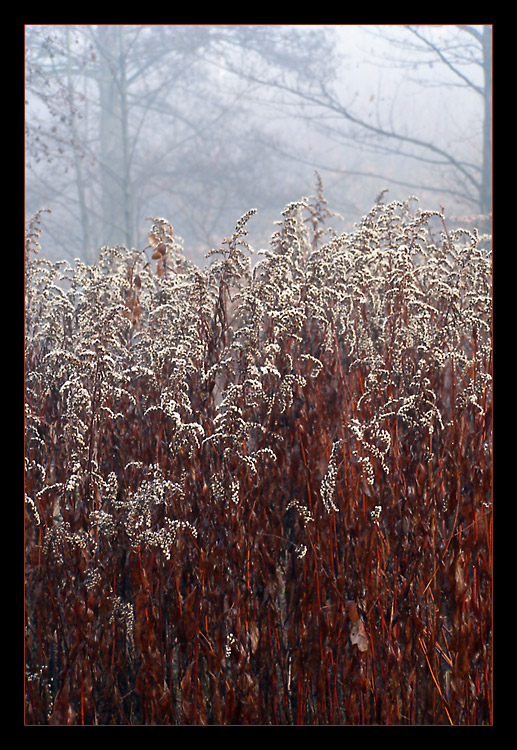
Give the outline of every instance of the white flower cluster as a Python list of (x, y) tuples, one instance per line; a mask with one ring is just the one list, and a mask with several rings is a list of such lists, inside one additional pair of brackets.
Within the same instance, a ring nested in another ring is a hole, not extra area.
[(336, 440), (333, 444), (326, 472), (321, 484), (320, 491), (324, 506), (327, 512), (335, 511), (339, 510), (333, 501), (334, 494), (338, 470), (338, 465), (339, 453), (342, 447), (343, 440)]
[[(256, 211), (247, 212), (211, 256), (217, 256), (207, 268), (199, 270), (182, 258), (181, 247), (168, 221), (154, 218), (150, 233), (151, 259), (142, 251), (105, 247), (96, 264), (52, 264), (42, 258), (28, 260), (26, 271), (26, 432), (28, 485), (26, 501), (31, 521), (46, 529), (42, 548), (61, 560), (67, 543), (79, 548), (94, 537), (112, 541), (120, 525), (132, 545), (146, 544), (161, 550), (167, 559), (180, 531), (197, 534), (187, 515), (204, 481), (208, 494), (232, 510), (246, 502), (248, 487), (258, 485), (273, 461), (281, 472), (282, 429), (310, 429), (309, 411), (318, 408), (313, 395), (321, 382), (347, 403), (347, 376), (358, 376), (362, 388), (346, 413), (336, 413), (333, 428), (347, 441), (337, 440), (318, 459), (327, 464), (319, 490), (325, 512), (337, 511), (336, 490), (343, 455), (360, 465), (369, 486), (395, 471), (400, 439), (422, 438), (430, 461), (437, 436), (445, 429), (445, 413), (470, 409), (483, 416), (491, 390), (491, 255), (476, 232), (441, 232), (442, 215), (414, 209), (414, 200), (379, 203), (349, 232), (323, 234), (321, 221), (330, 217), (319, 186), (318, 196), (287, 205), (269, 245), (252, 267), (246, 225)], [(84, 492), (89, 527), (79, 533), (62, 521)], [(433, 390), (453, 377), (456, 385), (448, 403)], [(302, 504), (291, 500), (305, 526), (315, 519)], [(31, 228), (30, 251), (37, 249), (37, 221)], [(204, 466), (204, 478), (192, 477), (196, 465)]]
[(315, 521), (308, 507), (304, 505), (296, 500), (291, 500), (286, 507), (286, 511), (291, 508), (295, 508), (301, 515), (304, 527), (309, 523)]
[(382, 509), (382, 505), (376, 505), (373, 510), (370, 511), (370, 517), (371, 517), (373, 521), (377, 522), (380, 517)]
[(236, 642), (235, 635), (231, 632), (227, 634), (225, 646), (225, 655), (228, 659), (231, 655), (232, 647)]

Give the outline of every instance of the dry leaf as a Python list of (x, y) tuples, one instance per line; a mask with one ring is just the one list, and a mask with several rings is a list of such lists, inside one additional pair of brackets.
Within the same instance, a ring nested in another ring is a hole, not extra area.
[(344, 603), (346, 604), (347, 612), (348, 616), (354, 625), (360, 619), (356, 603), (352, 600), (348, 600)]
[(351, 629), (350, 636), (350, 640), (353, 645), (356, 645), (359, 650), (363, 652), (367, 650), (368, 646), (368, 643), (365, 630), (363, 623), (360, 618), (356, 623), (353, 624)]
[(357, 646), (360, 651), (366, 651), (368, 646), (368, 642), (365, 629), (356, 604), (354, 600), (347, 600), (346, 602), (347, 614), (352, 624), (350, 634), (350, 640), (352, 644)]
[(463, 565), (464, 557), (462, 553), (456, 557), (454, 565), (455, 592), (458, 599), (464, 596), (467, 590), (467, 585), (465, 580), (464, 569)]
[(249, 633), (252, 655), (256, 652), (259, 640), (259, 629), (255, 623), (251, 623), (249, 627)]

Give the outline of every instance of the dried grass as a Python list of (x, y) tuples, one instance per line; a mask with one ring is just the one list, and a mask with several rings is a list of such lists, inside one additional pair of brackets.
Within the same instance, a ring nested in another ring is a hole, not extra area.
[(182, 725), (340, 725), (491, 724), (492, 477), (491, 440), (491, 256), (476, 232), (449, 232), (440, 213), (419, 211), (413, 201), (376, 204), (351, 233), (339, 235), (325, 228), (330, 216), (319, 183), (316, 197), (288, 205), (261, 260), (252, 266), (245, 228), (253, 212), (246, 213), (205, 270), (187, 263), (169, 223), (153, 219), (149, 249), (104, 248), (96, 265), (49, 263), (35, 255), (39, 230), (37, 216), (28, 227), (26, 271), (25, 659), (27, 724)]

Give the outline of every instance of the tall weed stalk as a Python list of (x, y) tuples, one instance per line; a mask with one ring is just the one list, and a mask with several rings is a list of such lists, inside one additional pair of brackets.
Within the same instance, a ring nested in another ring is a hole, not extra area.
[(253, 265), (245, 231), (253, 212), (244, 215), (205, 270), (188, 263), (169, 223), (153, 218), (147, 249), (104, 248), (96, 265), (50, 263), (37, 257), (38, 216), (28, 225), (26, 268), (25, 559), (26, 723), (40, 725), (399, 725), (434, 724), (479, 725), (491, 723), (492, 481), (491, 438), (491, 256), (476, 231), (449, 231), (440, 212), (419, 211), (414, 200), (376, 204), (351, 233), (337, 234), (326, 226), (331, 217), (319, 183), (316, 197), (286, 206), (268, 248)]

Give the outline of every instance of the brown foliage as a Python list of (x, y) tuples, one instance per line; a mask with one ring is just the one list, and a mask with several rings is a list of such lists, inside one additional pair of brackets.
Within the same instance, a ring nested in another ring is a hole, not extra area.
[(323, 222), (330, 217), (320, 191), (315, 199), (288, 205), (261, 263), (250, 266), (244, 216), (205, 271), (185, 262), (169, 224), (154, 219), (148, 253), (105, 248), (96, 266), (57, 264), (28, 258), (26, 276), (26, 720), (27, 724), (213, 725), (491, 724), (491, 596), (492, 557), (491, 468), (491, 258), (476, 233), (447, 232), (439, 214), (411, 210), (411, 202), (377, 205), (350, 234), (324, 237)]

